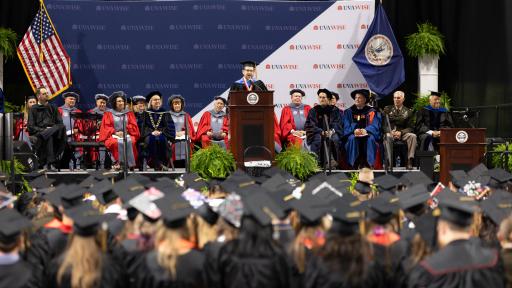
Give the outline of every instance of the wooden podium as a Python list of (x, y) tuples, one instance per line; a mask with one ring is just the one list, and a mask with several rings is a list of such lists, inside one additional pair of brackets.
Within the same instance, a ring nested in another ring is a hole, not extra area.
[(446, 186), (450, 180), (449, 170), (463, 170), (467, 171), (482, 162), (484, 156), (486, 143), (485, 143), (486, 128), (440, 128), (441, 133), (439, 146), (440, 152), (440, 181)]
[(274, 114), (273, 91), (234, 91), (229, 93), (228, 103), (230, 122), (230, 149), (233, 154), (238, 167), (242, 168), (244, 160), (244, 151), (251, 146), (262, 146), (267, 148), (270, 152), (271, 159), (269, 159), (269, 153), (263, 149), (251, 149), (245, 156), (245, 161), (262, 160), (274, 160)]

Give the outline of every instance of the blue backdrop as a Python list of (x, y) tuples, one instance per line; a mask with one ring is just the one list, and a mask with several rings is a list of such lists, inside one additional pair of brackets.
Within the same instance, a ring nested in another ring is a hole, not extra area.
[[(55, 1), (46, 0), (47, 9), (71, 59), (73, 87), (81, 93), (81, 109), (87, 109), (94, 106), (93, 94), (100, 93), (110, 94), (114, 91), (123, 90), (130, 96), (139, 94), (143, 95), (153, 90), (161, 90), (166, 99), (173, 93), (183, 94), (187, 101), (187, 110), (193, 115), (210, 102), (213, 97), (225, 91), (231, 83), (241, 77), (241, 67), (237, 64), (242, 60), (261, 61), (279, 47), (330, 6), (333, 2), (270, 2), (214, 1), (123, 2)], [(57, 104), (63, 103), (61, 99), (56, 97)]]

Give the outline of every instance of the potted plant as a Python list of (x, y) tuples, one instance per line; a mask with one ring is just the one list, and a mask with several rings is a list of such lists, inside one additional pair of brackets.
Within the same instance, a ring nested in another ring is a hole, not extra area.
[(418, 32), (412, 34), (406, 37), (406, 48), (409, 56), (416, 58), (418, 58), (419, 84), (419, 94), (425, 94), (430, 91), (438, 91), (438, 65), (439, 55), (444, 54), (445, 52), (444, 38), (437, 28), (430, 23), (417, 24)]
[[(419, 94), (414, 103), (413, 108), (414, 111), (419, 111), (424, 107), (428, 105), (429, 105), (429, 97), (430, 93), (422, 95), (423, 94)], [(446, 110), (450, 110), (451, 104), (450, 105), (451, 100), (449, 96), (448, 96), (446, 92), (441, 92), (441, 96), (440, 99), (441, 103), (441, 107), (448, 109)]]
[(506, 147), (506, 144), (500, 144), (496, 146), (495, 146), (493, 150), (492, 157), (491, 155), (492, 165), (495, 167), (499, 167), (505, 169), (509, 171), (512, 171), (512, 144), (508, 144), (508, 147)]
[(316, 157), (312, 154), (306, 151), (302, 150), (298, 145), (292, 145), (284, 151), (278, 154), (276, 157), (277, 166), (282, 169), (288, 172), (301, 181), (305, 181), (309, 177), (314, 174), (320, 171)]
[(210, 179), (214, 178), (221, 179), (228, 177), (231, 172), (235, 171), (236, 167), (236, 164), (232, 153), (229, 152), (217, 145), (211, 145), (206, 148), (200, 149), (194, 153), (191, 159), (191, 170), (199, 174), (199, 176), (205, 179)]
[(17, 36), (15, 32), (11, 29), (5, 28), (0, 27), (0, 89), (3, 89), (3, 67), (4, 59), (10, 59), (15, 55), (16, 51), (16, 46)]

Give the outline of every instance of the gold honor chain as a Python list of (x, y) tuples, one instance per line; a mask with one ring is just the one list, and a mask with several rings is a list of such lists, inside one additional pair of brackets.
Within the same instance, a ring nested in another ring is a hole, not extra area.
[(163, 114), (160, 114), (157, 122), (155, 126), (155, 123), (151, 114), (149, 115), (152, 126), (153, 126), (154, 130), (157, 130), (159, 126), (163, 116)]

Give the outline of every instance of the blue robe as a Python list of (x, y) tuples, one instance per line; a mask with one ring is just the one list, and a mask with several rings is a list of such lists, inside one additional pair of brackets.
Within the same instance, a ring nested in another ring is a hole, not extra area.
[[(359, 156), (359, 141), (366, 141), (366, 151), (367, 161), (369, 165), (374, 166), (379, 141), (381, 137), (381, 115), (372, 107), (366, 106), (362, 109), (357, 109), (355, 105), (354, 105), (344, 111), (343, 121), (345, 145), (345, 150), (347, 154), (348, 162), (352, 167)], [(355, 129), (366, 129), (368, 136), (364, 137), (355, 137), (354, 133)]]
[[(324, 156), (321, 154), (322, 140), (321, 133), (328, 129), (334, 129), (335, 133), (331, 138), (331, 142), (334, 146), (335, 150), (339, 148), (341, 143), (340, 140), (343, 133), (343, 129), (342, 122), (339, 110), (335, 106), (328, 105), (324, 107), (317, 105), (310, 110), (304, 126), (306, 133), (306, 141), (310, 148), (310, 151), (321, 157), (319, 159)], [(325, 114), (328, 118), (329, 127), (324, 127), (324, 122), (323, 117)], [(334, 155), (335, 160), (337, 160), (337, 151), (332, 151), (332, 148), (331, 151)]]
[[(143, 138), (146, 145), (146, 149), (148, 153), (148, 159), (152, 167), (159, 168), (161, 163), (167, 165), (170, 153), (170, 147), (168, 142), (174, 142), (175, 136), (175, 127), (171, 115), (162, 108), (158, 109), (159, 110), (149, 109), (144, 113), (144, 127)], [(156, 130), (162, 132), (158, 137), (151, 134)], [(153, 121), (150, 121), (152, 117)]]

